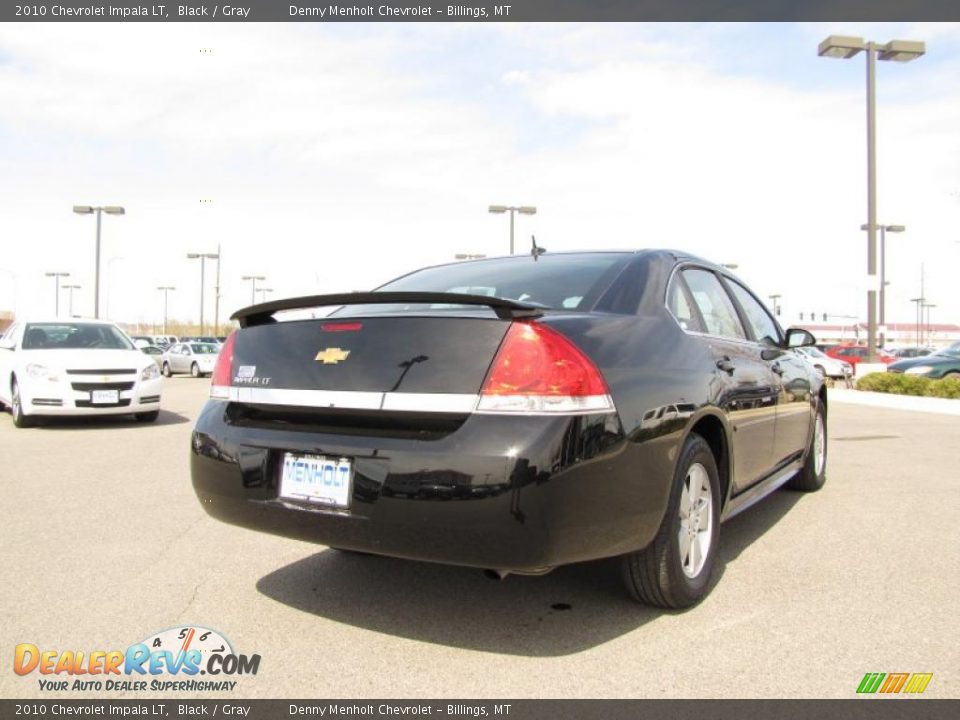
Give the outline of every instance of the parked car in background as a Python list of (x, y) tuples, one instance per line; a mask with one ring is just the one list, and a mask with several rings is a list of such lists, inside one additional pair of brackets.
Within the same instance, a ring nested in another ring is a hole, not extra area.
[(164, 350), (154, 345), (148, 345), (140, 348), (141, 352), (149, 356), (154, 362), (158, 368), (162, 368), (162, 359)]
[(195, 377), (210, 375), (213, 371), (217, 355), (220, 349), (218, 344), (198, 342), (181, 342), (171, 346), (162, 356), (161, 368), (164, 376), (169, 377), (174, 374), (183, 373), (188, 373)]
[(131, 335), (130, 338), (134, 343), (135, 347), (139, 348), (143, 348), (154, 344), (154, 341), (152, 337), (139, 335)]
[(112, 415), (132, 413), (138, 421), (153, 422), (159, 415), (161, 387), (160, 373), (155, 363), (133, 345), (128, 336), (113, 323), (97, 320), (55, 320), (15, 322), (0, 340), (0, 403), (10, 407), (15, 427), (28, 427), (44, 416)]
[[(855, 368), (861, 362), (867, 361), (868, 355), (868, 349), (865, 345), (851, 344), (840, 344), (832, 347), (826, 350), (826, 354), (833, 358), (845, 361)], [(878, 360), (887, 364), (894, 362), (896, 358), (883, 350), (878, 348), (877, 353)]]
[(924, 356), (899, 360), (888, 366), (887, 371), (892, 372), (903, 373), (937, 379), (948, 377), (960, 377), (960, 341), (946, 348), (934, 352)]
[(832, 379), (849, 379), (853, 374), (853, 366), (845, 360), (840, 360), (829, 356), (815, 347), (801, 347), (797, 349), (821, 374)]
[[(626, 589), (636, 600), (665, 607), (689, 607), (708, 593), (720, 539), (720, 524), (781, 486), (813, 492), (825, 483), (827, 396), (822, 376), (793, 350), (815, 342), (810, 332), (796, 328), (784, 332), (766, 306), (726, 268), (675, 251), (632, 252), (583, 252), (495, 258), (420, 269), (373, 291), (281, 300), (246, 308), (233, 315), (242, 327), (229, 336), (214, 370), (209, 400), (196, 422), (190, 444), (192, 481), (201, 506), (215, 518), (252, 529), (355, 551), (488, 569), (497, 574), (543, 574), (558, 565), (619, 556)], [(303, 310), (339, 307), (329, 317), (303, 318)], [(792, 537), (781, 548), (787, 558), (804, 540)]]
[(930, 354), (936, 350), (934, 348), (926, 347), (906, 346), (904, 347), (888, 347), (884, 349), (894, 357), (898, 359), (904, 359), (922, 357)]

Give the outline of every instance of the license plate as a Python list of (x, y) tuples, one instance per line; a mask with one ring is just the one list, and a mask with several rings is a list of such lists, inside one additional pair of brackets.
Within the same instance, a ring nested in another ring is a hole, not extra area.
[(117, 404), (119, 401), (119, 390), (95, 390), (91, 392), (91, 402), (94, 404)]
[(341, 508), (348, 508), (350, 503), (353, 475), (352, 462), (346, 458), (335, 458), (318, 455), (309, 455), (293, 453), (284, 453), (281, 468), (280, 497), (284, 498), (311, 502)]

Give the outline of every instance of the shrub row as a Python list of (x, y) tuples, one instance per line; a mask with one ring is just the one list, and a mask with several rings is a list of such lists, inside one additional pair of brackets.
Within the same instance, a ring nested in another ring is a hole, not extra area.
[(855, 385), (858, 390), (918, 396), (949, 398), (955, 399), (960, 398), (960, 379), (953, 377), (936, 380), (920, 376), (897, 373), (881, 372), (883, 373), (871, 373), (859, 379)]

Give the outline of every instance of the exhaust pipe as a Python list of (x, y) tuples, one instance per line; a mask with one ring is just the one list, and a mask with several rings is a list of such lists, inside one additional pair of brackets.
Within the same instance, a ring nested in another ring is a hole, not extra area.
[(498, 580), (502, 581), (509, 575), (509, 571), (489, 569), (483, 569), (483, 575), (487, 578), (491, 580)]

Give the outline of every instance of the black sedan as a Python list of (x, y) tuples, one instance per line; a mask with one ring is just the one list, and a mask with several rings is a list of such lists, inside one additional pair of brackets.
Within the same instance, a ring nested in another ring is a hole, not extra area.
[(935, 379), (940, 379), (948, 377), (960, 378), (960, 341), (946, 348), (941, 349), (924, 356), (910, 358), (896, 361), (887, 367), (887, 372), (903, 373)]
[(724, 268), (674, 251), (643, 251), (516, 256), (425, 268), (370, 292), (280, 300), (245, 308), (234, 315), (241, 327), (226, 342), (212, 377), (211, 395), (192, 434), (191, 470), (195, 491), (208, 514), (232, 524), (348, 550), (484, 568), (499, 574), (540, 574), (567, 563), (621, 556), (625, 586), (637, 600), (665, 607), (689, 607), (706, 593), (724, 521), (784, 484), (805, 492), (819, 489), (825, 480), (827, 395), (820, 375), (793, 350), (815, 341), (804, 329), (782, 330), (754, 293)]

